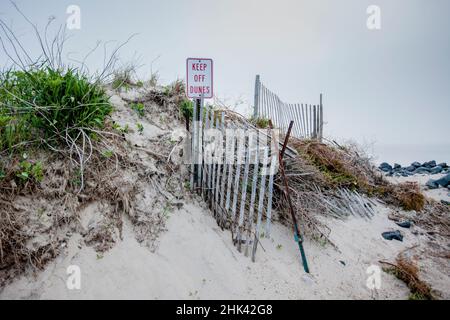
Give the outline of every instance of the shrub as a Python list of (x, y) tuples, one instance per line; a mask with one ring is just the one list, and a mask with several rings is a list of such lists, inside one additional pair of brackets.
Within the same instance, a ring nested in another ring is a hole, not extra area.
[(180, 104), (179, 106), (180, 112), (183, 117), (188, 119), (192, 119), (193, 115), (193, 111), (194, 105), (192, 101), (187, 99), (184, 99)]
[(406, 284), (411, 291), (409, 298), (411, 300), (434, 300), (435, 297), (430, 286), (422, 280), (420, 279), (419, 274), (420, 270), (416, 263), (400, 254), (397, 256), (395, 264), (382, 261), (380, 261), (389, 267), (384, 268), (384, 271), (391, 273)]
[(404, 182), (406, 183), (399, 184), (394, 187), (394, 192), (393, 194), (394, 198), (398, 200), (403, 208), (404, 209), (409, 211), (410, 210), (420, 211), (424, 208), (425, 202), (425, 196), (421, 192), (418, 184), (413, 182)]
[(42, 163), (40, 162), (34, 163), (30, 161), (25, 160), (20, 163), (20, 168), (17, 174), (16, 175), (21, 181), (25, 182), (31, 179), (33, 179), (38, 182), (42, 181), (44, 174), (43, 175), (43, 170)]
[(332, 186), (337, 187), (345, 187), (351, 189), (356, 189), (369, 190), (367, 178), (360, 172), (359, 168), (352, 163), (346, 154), (340, 150), (325, 144), (313, 141), (297, 141), (294, 145), (301, 156), (307, 160), (319, 170)]
[(264, 129), (269, 127), (269, 120), (268, 118), (258, 117), (259, 118), (252, 117), (250, 120), (255, 126), (259, 128)]
[(142, 135), (142, 134), (144, 130), (144, 128), (142, 124), (141, 123), (137, 123), (136, 125), (139, 133)]
[(143, 103), (133, 103), (131, 106), (132, 109), (138, 113), (139, 117), (143, 117), (144, 115), (145, 107)]
[(79, 127), (86, 130), (103, 127), (105, 118), (112, 110), (108, 97), (100, 86), (92, 83), (84, 76), (71, 69), (64, 72), (48, 68), (27, 70), (25, 71), (11, 71), (0, 74), (0, 129), (0, 151), (10, 149), (19, 144), (29, 144), (33, 140), (41, 143), (45, 141), (50, 142), (64, 139), (66, 134), (73, 138), (79, 133)]

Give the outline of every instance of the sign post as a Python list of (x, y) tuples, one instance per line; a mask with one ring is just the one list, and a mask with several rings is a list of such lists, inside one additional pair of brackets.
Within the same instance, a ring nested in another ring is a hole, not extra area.
[(197, 187), (201, 181), (201, 172), (199, 168), (199, 163), (202, 164), (203, 160), (201, 155), (203, 151), (202, 148), (202, 126), (204, 99), (213, 97), (213, 60), (205, 58), (188, 58), (186, 61), (186, 68), (187, 74), (186, 79), (186, 93), (187, 97), (194, 100), (193, 120), (192, 145), (192, 160), (194, 164), (191, 174), (191, 189), (193, 189), (195, 184)]

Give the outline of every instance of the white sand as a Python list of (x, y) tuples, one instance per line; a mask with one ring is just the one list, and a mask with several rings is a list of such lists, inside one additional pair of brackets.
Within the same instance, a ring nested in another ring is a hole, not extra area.
[[(124, 228), (124, 240), (100, 258), (91, 248), (83, 246), (81, 250), (77, 246), (79, 235), (73, 235), (68, 250), (34, 279), (24, 276), (5, 288), (0, 294), (0, 299), (81, 299), (268, 299), (365, 299), (378, 298), (401, 299), (407, 298), (409, 291), (402, 282), (385, 273), (381, 273), (382, 285), (377, 293), (366, 288), (366, 269), (372, 264), (377, 264), (380, 259), (393, 259), (399, 251), (414, 244), (416, 240), (410, 233), (404, 242), (383, 240), (380, 233), (389, 229), (396, 229), (395, 224), (386, 218), (385, 212), (381, 212), (369, 222), (359, 218), (352, 218), (347, 221), (329, 221), (332, 228), (331, 237), (339, 247), (342, 253), (329, 246), (324, 247), (309, 241), (304, 243), (311, 271), (311, 277), (305, 274), (300, 263), (298, 248), (293, 239), (291, 230), (278, 224), (274, 225), (271, 239), (261, 239), (265, 251), (259, 248), (256, 263), (237, 251), (231, 242), (230, 232), (220, 230), (209, 212), (196, 204), (188, 204), (186, 208), (173, 213), (168, 222), (168, 231), (161, 236), (159, 247), (155, 254), (137, 243), (128, 224)], [(77, 265), (82, 269), (81, 290), (68, 290), (66, 286), (66, 270), (69, 265)], [(345, 267), (340, 261), (345, 261)]]

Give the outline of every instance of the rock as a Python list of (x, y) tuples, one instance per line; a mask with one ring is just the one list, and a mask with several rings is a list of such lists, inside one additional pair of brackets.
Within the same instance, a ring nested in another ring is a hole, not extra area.
[(430, 180), (429, 179), (425, 185), (430, 189), (435, 189), (439, 188), (439, 186), (436, 182), (435, 180), (431, 179)]
[(412, 165), (407, 167), (406, 166), (406, 171), (411, 172), (413, 172), (416, 168), (416, 167)]
[(403, 172), (400, 174), (404, 177), (408, 177), (410, 175), (408, 173), (404, 172)]
[(426, 174), (430, 173), (430, 170), (432, 170), (426, 167), (420, 166), (422, 167), (417, 168), (414, 172), (414, 174)]
[(443, 187), (446, 187), (450, 185), (450, 174), (447, 174), (447, 175), (439, 179), (434, 181), (437, 184)]
[(384, 162), (380, 164), (379, 169), (385, 172), (389, 172), (393, 169), (392, 166), (385, 162)]
[(344, 266), (346, 266), (346, 265), (345, 261), (341, 260), (338, 261)]
[(392, 240), (394, 239), (399, 241), (403, 241), (403, 235), (399, 232), (401, 231), (397, 230), (395, 231), (383, 232), (382, 235), (383, 238), (387, 240)]
[(397, 170), (402, 168), (400, 164), (396, 163), (395, 162), (393, 169), (394, 167), (394, 170), (398, 169)]
[(410, 165), (413, 166), (416, 168), (420, 167), (422, 165), (418, 162), (414, 162)]
[(440, 166), (436, 166), (432, 168), (431, 167), (430, 173), (433, 174), (437, 174), (441, 172), (442, 172), (443, 168)]
[(447, 163), (444, 162), (439, 164), (437, 165), (443, 168), (447, 168), (448, 167)]
[(441, 203), (445, 205), (450, 205), (450, 202), (449, 201), (441, 200)]
[(396, 224), (401, 227), (404, 228), (410, 228), (411, 226), (411, 222), (409, 221), (404, 221), (402, 222), (397, 222)]
[(434, 160), (431, 161), (423, 163), (422, 167), (423, 166), (424, 167), (431, 168), (436, 166), (436, 161)]

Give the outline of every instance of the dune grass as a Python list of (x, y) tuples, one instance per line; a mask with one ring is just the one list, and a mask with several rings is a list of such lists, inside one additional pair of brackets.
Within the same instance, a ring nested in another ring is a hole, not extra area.
[(90, 82), (88, 78), (72, 69), (65, 71), (54, 70), (48, 67), (39, 69), (33, 69), (26, 71), (8, 71), (0, 74), (0, 151), (8, 150), (12, 152), (23, 146), (36, 145), (55, 145), (68, 136), (75, 140), (79, 128), (83, 128), (87, 133), (92, 128), (100, 128), (104, 127), (105, 117), (113, 110), (104, 91), (98, 84)]

